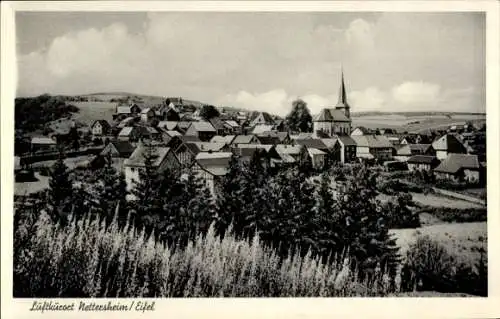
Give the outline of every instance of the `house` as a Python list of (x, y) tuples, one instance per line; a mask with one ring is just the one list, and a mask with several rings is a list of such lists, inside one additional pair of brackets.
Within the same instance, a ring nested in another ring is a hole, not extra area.
[(350, 136), (355, 141), (356, 145), (356, 157), (362, 159), (375, 159), (381, 161), (392, 160), (393, 156), (393, 152), (394, 148), (392, 144), (386, 137), (379, 135), (365, 135), (361, 136)]
[(211, 192), (212, 196), (216, 196), (219, 192), (220, 183), (222, 178), (226, 175), (229, 170), (229, 166), (231, 159), (233, 155), (231, 152), (219, 152), (213, 153), (203, 152), (196, 155), (195, 160), (191, 168), (194, 174), (203, 180), (205, 185)]
[(136, 119), (133, 117), (126, 117), (118, 123), (117, 128), (122, 129), (127, 126), (133, 126), (134, 123)]
[(111, 131), (111, 125), (105, 120), (97, 120), (91, 125), (91, 129), (92, 135), (97, 136), (108, 135)]
[(251, 159), (255, 152), (250, 150), (261, 150), (265, 156), (263, 163), (266, 165), (273, 166), (273, 161), (280, 161), (281, 159), (280, 155), (278, 154), (274, 145), (245, 144), (239, 144), (239, 146), (232, 149), (234, 154), (240, 156), (240, 160), (245, 163), (249, 163)]
[(436, 155), (439, 160), (445, 160), (449, 154), (453, 153), (458, 154), (463, 154), (467, 153), (467, 149), (463, 144), (455, 135), (451, 134), (445, 134), (435, 140), (432, 144), (432, 146), (436, 152)]
[[(355, 161), (356, 157), (357, 147), (356, 141), (352, 138), (344, 135), (345, 136), (338, 136), (337, 142), (339, 146), (338, 147), (340, 154), (339, 159), (340, 163), (344, 164), (345, 163), (349, 163)], [(336, 151), (335, 149), (334, 152)]]
[(256, 125), (255, 125), (252, 131), (252, 134), (257, 135), (261, 134), (265, 132), (270, 131), (273, 129), (273, 125), (271, 124), (258, 124)]
[(144, 108), (140, 113), (141, 121), (147, 123), (154, 119), (155, 117), (155, 113), (153, 109), (149, 108)]
[(421, 170), (430, 171), (437, 167), (440, 163), (440, 162), (435, 156), (425, 155), (415, 155), (410, 157), (409, 157), (406, 162), (407, 162), (408, 170), (411, 171)]
[(177, 126), (176, 131), (177, 129), (180, 133), (185, 134), (185, 133), (188, 129), (192, 122), (190, 121), (179, 121), (178, 123), (177, 121)]
[(133, 104), (129, 106), (118, 106), (117, 105), (115, 114), (113, 115), (113, 119), (116, 120), (120, 120), (127, 117), (133, 117), (141, 112), (141, 108), (136, 104)]
[(224, 135), (229, 134), (231, 133), (228, 127), (223, 120), (222, 121), (219, 117), (215, 117), (207, 121), (215, 128), (217, 136), (218, 135)]
[(351, 124), (350, 107), (347, 101), (347, 97), (344, 80), (343, 71), (341, 74), (341, 81), (339, 90), (338, 101), (335, 108), (323, 108), (319, 114), (313, 119), (313, 132), (322, 131), (330, 136), (337, 135), (351, 135)]
[(466, 182), (473, 183), (482, 182), (484, 179), (484, 167), (480, 163), (477, 155), (462, 154), (450, 153), (434, 170), (437, 179), (447, 179), (459, 182)]
[(254, 112), (251, 116), (249, 126), (254, 126), (262, 124), (266, 124), (271, 126), (271, 130), (274, 124), (275, 124), (273, 119), (271, 115), (269, 113), (265, 112)]
[(358, 126), (360, 127), (357, 127), (353, 130), (352, 131), (350, 135), (353, 136), (371, 135), (373, 135), (377, 132), (374, 130), (370, 129), (363, 126)]
[(223, 122), (225, 123), (224, 124), (228, 133), (228, 134), (232, 134), (237, 135), (242, 133), (242, 129), (239, 123), (234, 120), (227, 120)]
[(139, 172), (145, 168), (145, 158), (149, 148), (152, 158), (152, 166), (160, 173), (168, 169), (179, 174), (180, 170), (180, 164), (172, 149), (167, 147), (148, 146), (141, 143), (134, 151), (129, 158), (124, 161), (125, 178), (128, 191), (132, 190), (136, 182), (140, 182), (140, 177)]
[(180, 119), (179, 113), (177, 109), (173, 103), (169, 103), (173, 105), (172, 106), (165, 104), (161, 105), (159, 108), (155, 113), (156, 117), (161, 121), (179, 121)]
[(400, 144), (404, 145), (407, 144), (431, 144), (432, 142), (430, 136), (422, 134), (408, 134), (401, 137), (400, 138)]
[(273, 145), (282, 144), (280, 141), (280, 140), (277, 135), (256, 135), (257, 139), (259, 140), (260, 144), (267, 145)]
[(308, 153), (311, 159), (311, 161), (313, 168), (317, 169), (321, 169), (325, 167), (326, 157), (327, 153), (323, 151), (316, 148), (307, 148)]
[(33, 137), (31, 140), (31, 152), (53, 152), (57, 151), (57, 144), (55, 140), (48, 137)]
[(380, 135), (395, 135), (397, 134), (397, 130), (392, 128), (380, 128), (379, 131)]
[(236, 137), (235, 135), (230, 135), (222, 136), (216, 135), (209, 141), (212, 143), (222, 143), (227, 145), (231, 145), (233, 141)]
[(435, 156), (435, 152), (431, 144), (405, 144), (399, 146), (396, 151), (396, 156), (395, 154), (394, 158), (399, 161), (404, 161), (408, 160), (411, 156), (416, 155), (424, 155)]
[(260, 142), (256, 136), (254, 135), (238, 135), (233, 139), (232, 144), (233, 146), (237, 146), (241, 144), (260, 144)]
[(187, 130), (186, 131), (185, 135), (188, 136), (196, 136), (202, 141), (209, 141), (213, 136), (217, 135), (216, 129), (213, 126), (210, 122), (204, 121), (201, 121), (197, 122), (191, 122), (191, 124)]
[(179, 129), (178, 128), (178, 122), (176, 121), (160, 121), (157, 126), (159, 128), (164, 129), (170, 131)]
[(135, 127), (124, 127), (119, 133), (117, 138), (121, 141), (125, 141), (136, 142), (142, 139), (146, 139), (150, 137), (148, 134), (147, 129), (146, 131), (143, 127), (137, 126), (133, 126)]
[(109, 154), (110, 154), (112, 158), (124, 158), (122, 159), (128, 158), (131, 156), (136, 147), (131, 144), (130, 142), (126, 141), (113, 141), (104, 147), (105, 148), (101, 151), (100, 155), (105, 156)]
[[(290, 136), (288, 132), (271, 131), (267, 131), (260, 134), (258, 135), (260, 136), (264, 136), (276, 138), (279, 142), (278, 144), (287, 144), (291, 142)], [(266, 143), (261, 143), (264, 144)]]
[(283, 163), (301, 163), (307, 160), (310, 157), (305, 146), (299, 145), (288, 145), (280, 144), (276, 146), (276, 151), (281, 158)]

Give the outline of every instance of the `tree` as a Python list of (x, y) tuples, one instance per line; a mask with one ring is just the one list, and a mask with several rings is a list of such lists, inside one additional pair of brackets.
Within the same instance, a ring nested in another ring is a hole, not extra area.
[(306, 103), (302, 99), (298, 99), (292, 102), (292, 108), (291, 112), (287, 115), (286, 119), (287, 127), (293, 131), (300, 132), (312, 132), (312, 117)]
[(50, 171), (48, 196), (49, 210), (53, 219), (62, 223), (67, 222), (67, 217), (71, 211), (73, 190), (72, 182), (69, 177), (68, 168), (64, 162), (64, 154), (62, 150), (60, 150), (59, 156)]
[(126, 216), (126, 197), (127, 193), (125, 177), (123, 173), (116, 170), (112, 165), (111, 153), (107, 153), (105, 160), (105, 165), (97, 174), (97, 179), (95, 185), (99, 203), (99, 209), (101, 213), (106, 214), (107, 221), (111, 221), (114, 216), (115, 208), (119, 205), (118, 217), (120, 221), (123, 221)]
[(200, 112), (200, 117), (204, 119), (205, 120), (209, 120), (215, 117), (221, 116), (220, 115), (219, 111), (213, 106), (211, 105), (203, 105)]

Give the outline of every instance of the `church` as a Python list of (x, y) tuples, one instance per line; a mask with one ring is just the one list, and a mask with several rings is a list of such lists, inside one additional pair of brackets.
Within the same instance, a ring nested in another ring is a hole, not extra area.
[(313, 121), (313, 131), (316, 132), (320, 131), (329, 135), (329, 136), (340, 135), (350, 135), (351, 131), (351, 124), (350, 107), (347, 101), (347, 98), (344, 80), (343, 71), (341, 73), (341, 81), (339, 91), (338, 101), (335, 108), (324, 108)]

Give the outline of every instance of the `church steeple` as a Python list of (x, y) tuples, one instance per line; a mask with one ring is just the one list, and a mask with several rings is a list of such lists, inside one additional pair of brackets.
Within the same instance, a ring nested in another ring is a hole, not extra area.
[(350, 117), (350, 107), (347, 101), (347, 97), (344, 80), (343, 69), (341, 66), (341, 80), (339, 90), (338, 100), (337, 104), (335, 108), (338, 109), (343, 109), (345, 114), (349, 119)]

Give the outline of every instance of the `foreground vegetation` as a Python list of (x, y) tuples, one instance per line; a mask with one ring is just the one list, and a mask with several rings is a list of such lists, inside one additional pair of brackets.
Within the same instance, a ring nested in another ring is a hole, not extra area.
[(229, 233), (223, 238), (216, 236), (212, 226), (205, 236), (199, 235), (182, 248), (177, 248), (155, 241), (154, 236), (146, 236), (144, 231), (138, 231), (128, 223), (121, 229), (116, 219), (108, 225), (101, 218), (93, 218), (89, 215), (79, 220), (74, 219), (65, 227), (53, 222), (46, 214), (42, 214), (33, 224), (26, 222), (16, 229), (16, 242), (14, 254), (14, 297), (222, 297), (236, 296), (240, 297), (343, 296), (374, 296), (386, 295), (389, 291), (388, 277), (379, 269), (371, 281), (360, 281), (349, 268), (349, 258), (348, 254), (332, 256), (327, 262), (322, 262), (319, 257), (312, 257), (310, 252), (303, 257), (292, 251), (287, 258), (280, 258), (275, 251), (261, 243), (257, 234), (250, 241), (238, 240)]

